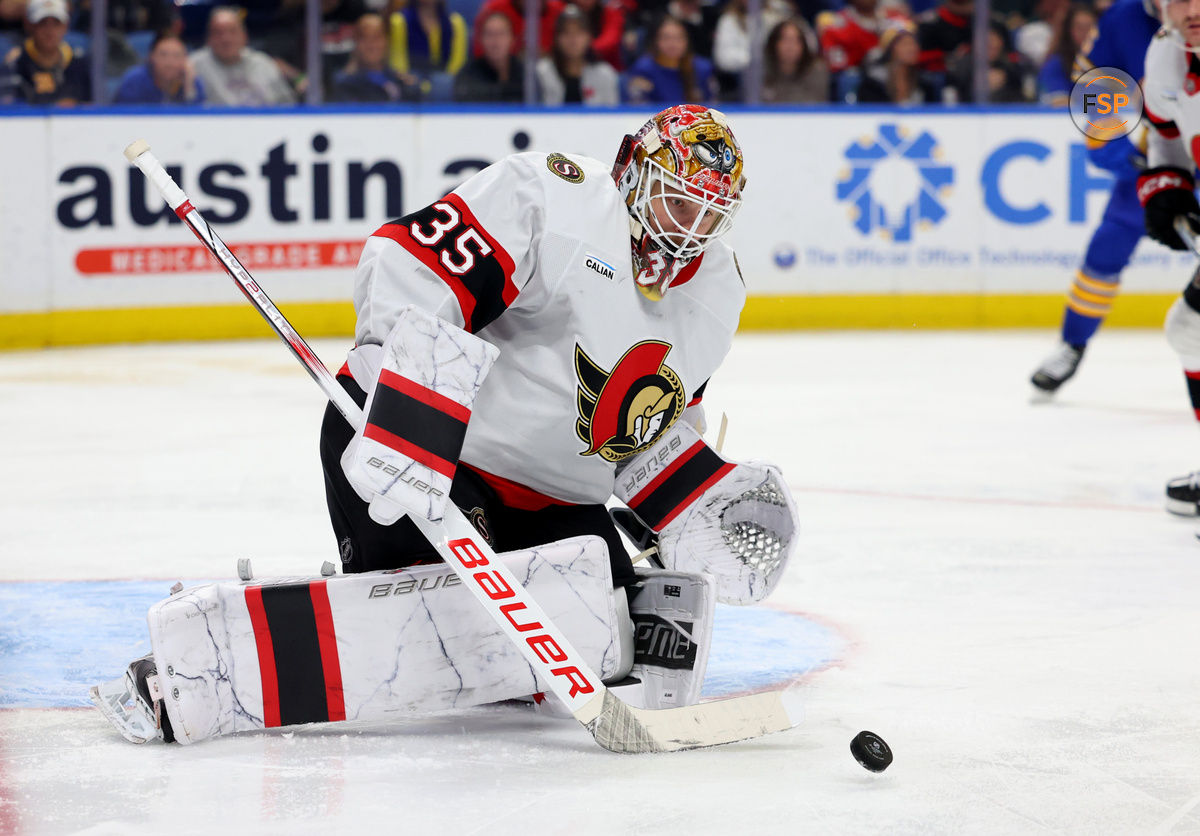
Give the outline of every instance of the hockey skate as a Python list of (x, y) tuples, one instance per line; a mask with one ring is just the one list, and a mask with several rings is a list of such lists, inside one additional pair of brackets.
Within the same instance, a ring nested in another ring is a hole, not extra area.
[(1034, 387), (1042, 393), (1051, 394), (1074, 375), (1082, 358), (1085, 346), (1075, 347), (1063, 341), (1042, 363), (1032, 376), (1031, 381)]
[(93, 687), (90, 691), (91, 699), (102, 713), (127, 740), (134, 743), (144, 743), (151, 740), (173, 741), (174, 737), (167, 715), (163, 707), (159, 680), (153, 657), (148, 655), (132, 662), (123, 677)]
[(1170, 480), (1166, 487), (1166, 498), (1165, 507), (1168, 512), (1181, 516), (1195, 516), (1200, 515), (1200, 471), (1194, 471), (1184, 476)]

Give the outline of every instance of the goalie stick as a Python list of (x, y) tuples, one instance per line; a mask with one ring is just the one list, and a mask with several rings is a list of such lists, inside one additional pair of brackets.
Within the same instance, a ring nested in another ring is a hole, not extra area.
[[(651, 710), (632, 707), (615, 696), (600, 680), (511, 572), (452, 502), (447, 505), (445, 520), (436, 524), (410, 514), (411, 519), (520, 652), (538, 676), (605, 750), (623, 753), (678, 751), (720, 745), (793, 728), (801, 721), (802, 713), (797, 695), (779, 690), (667, 709)], [(216, 258), (241, 290), (352, 426), (358, 428), (364, 420), (361, 410), (193, 205), (141, 139), (127, 146), (124, 156), (144, 173), (176, 214)]]
[(1198, 248), (1198, 240), (1187, 218), (1178, 215), (1175, 220), (1173, 225), (1176, 232), (1181, 239), (1194, 254), (1200, 255), (1200, 248)]

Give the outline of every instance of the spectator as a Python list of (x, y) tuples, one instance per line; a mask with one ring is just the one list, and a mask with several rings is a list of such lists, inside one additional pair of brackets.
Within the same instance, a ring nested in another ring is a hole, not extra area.
[[(174, 34), (182, 34), (182, 23), (173, 3), (168, 0), (107, 0), (107, 28), (123, 33), (142, 31), (164, 32), (169, 30)], [(72, 29), (90, 34), (92, 0), (80, 0)]]
[(831, 72), (839, 73), (847, 69), (859, 67), (867, 54), (879, 44), (880, 34), (891, 24), (901, 23), (906, 19), (895, 9), (884, 10), (879, 7), (878, 0), (850, 0), (845, 8), (837, 12), (823, 12), (816, 18), (821, 48)]
[(16, 36), (22, 32), (26, 15), (27, 0), (0, 0), (0, 33), (10, 33)]
[(764, 70), (761, 96), (763, 103), (809, 103), (829, 101), (830, 75), (825, 62), (818, 53), (816, 36), (809, 25), (800, 16), (778, 22), (769, 33), (764, 48)]
[(23, 45), (13, 48), (4, 60), (16, 101), (32, 104), (70, 106), (91, 101), (90, 71), (86, 64), (64, 41), (68, 26), (69, 12), (65, 0), (30, 0), (26, 12), (30, 35)]
[(177, 35), (164, 32), (155, 37), (146, 62), (128, 70), (122, 78), (114, 97), (114, 104), (201, 104), (205, 98), (203, 83), (195, 77), (184, 43)]
[(692, 53), (687, 28), (677, 19), (667, 14), (648, 32), (649, 50), (634, 63), (628, 74), (626, 85), (626, 97), (629, 102), (637, 104), (650, 103), (669, 105), (684, 103), (701, 103), (713, 100), (716, 94), (716, 83), (711, 62)]
[[(498, 12), (508, 18), (513, 32), (513, 55), (523, 53), (525, 44), (524, 0), (485, 0), (476, 15), (473, 36), (473, 54), (477, 57), (483, 56), (482, 39), (482, 27), (485, 20)], [(563, 0), (540, 0), (539, 47), (539, 54), (548, 53), (552, 47), (554, 36), (554, 22), (567, 3)]]
[(1061, 27), (1068, 12), (1071, 0), (1038, 0), (1035, 9), (1035, 18), (1018, 28), (1006, 27), (1014, 33), (1011, 37), (1017, 51), (1024, 55), (1033, 67), (1040, 67), (1048, 54), (1056, 33)]
[(592, 35), (587, 18), (576, 6), (567, 6), (556, 21), (554, 45), (550, 55), (539, 60), (537, 64), (537, 79), (542, 103), (547, 105), (580, 104), (600, 106), (614, 106), (619, 104), (619, 83), (616, 71), (608, 64), (597, 59), (591, 49)]
[(376, 13), (365, 13), (355, 24), (353, 53), (346, 67), (334, 77), (329, 100), (340, 102), (382, 102), (415, 101), (421, 96), (416, 77), (401, 75), (388, 65), (388, 40), (384, 19)]
[[(256, 0), (250, 7), (252, 16), (244, 20), (252, 44), (271, 58), (294, 91), (300, 96), (307, 90), (308, 78), (306, 71), (307, 51), (306, 0)], [(319, 0), (320, 17), (319, 36), (319, 50), (321, 61), (321, 78), (327, 87), (332, 84), (334, 75), (344, 69), (350, 58), (354, 48), (357, 21), (370, 10), (364, 0)], [(279, 3), (277, 8), (271, 9), (273, 3)]]
[[(989, 101), (999, 103), (1026, 102), (1032, 100), (1036, 89), (1031, 66), (1025, 57), (1012, 49), (1009, 30), (999, 21), (992, 21), (989, 26), (987, 46), (988, 50), (988, 79)], [(974, 101), (972, 81), (974, 60), (971, 51), (967, 49), (958, 53), (948, 61), (947, 80), (956, 90), (958, 101)]]
[(1068, 104), (1074, 67), (1077, 55), (1088, 52), (1097, 27), (1097, 15), (1086, 5), (1074, 5), (1070, 9), (1058, 31), (1055, 45), (1042, 67), (1038, 77), (1039, 98), (1042, 103), (1065, 108)]
[(972, 24), (973, 0), (943, 0), (940, 5), (920, 15), (917, 20), (917, 38), (920, 49), (919, 63), (922, 70), (940, 73), (946, 71), (948, 59), (960, 57), (970, 49), (972, 38)]
[(587, 20), (592, 37), (592, 51), (599, 58), (618, 70), (623, 68), (622, 46), (626, 19), (626, 9), (619, 0), (577, 0), (574, 5), (581, 11)]
[[(178, 34), (182, 33), (182, 22), (171, 0), (108, 0), (106, 19), (106, 72), (110, 78), (119, 78), (128, 70), (144, 62), (145, 53), (140, 55), (125, 35), (136, 32), (158, 33), (168, 31)], [(71, 30), (91, 36), (91, 8), (93, 0), (80, 0), (71, 23)]]
[(702, 3), (701, 0), (671, 0), (667, 5), (667, 14), (673, 17), (683, 25), (687, 31), (692, 54), (711, 60), (713, 48), (713, 35), (720, 10), (716, 5)]
[(296, 102), (295, 93), (269, 55), (247, 47), (247, 35), (239, 10), (233, 7), (217, 7), (212, 11), (208, 27), (207, 46), (194, 54), (193, 61), (197, 77), (203, 82), (210, 104), (232, 106), (286, 105)]
[(779, 0), (765, 0), (760, 15), (758, 41), (752, 45), (747, 9), (748, 0), (730, 0), (717, 20), (713, 37), (713, 58), (722, 94), (733, 97), (740, 88), (743, 73), (749, 65), (752, 49), (759, 49), (769, 31), (790, 15), (789, 6)]
[(482, 56), (472, 59), (455, 78), (455, 99), (465, 102), (522, 102), (524, 98), (524, 64), (514, 56), (515, 35), (510, 17), (502, 12), (493, 12), (479, 23), (479, 45), (483, 52)]
[(879, 45), (865, 61), (863, 76), (857, 90), (857, 102), (862, 103), (892, 103), (902, 105), (936, 103), (940, 101), (940, 90), (929, 74), (922, 71), (919, 66), (920, 48), (916, 37), (910, 27), (891, 27), (884, 32)]
[(461, 14), (447, 12), (444, 0), (415, 0), (406, 7), (392, 14), (389, 19), (391, 44), (389, 62), (393, 70), (402, 75), (412, 73), (422, 76), (437, 72), (455, 75), (463, 68), (467, 55), (467, 26)]

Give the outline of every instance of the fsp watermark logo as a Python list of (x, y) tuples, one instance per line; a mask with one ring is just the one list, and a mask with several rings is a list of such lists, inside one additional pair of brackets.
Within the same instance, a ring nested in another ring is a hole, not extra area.
[(1134, 130), (1142, 117), (1143, 97), (1136, 80), (1122, 70), (1112, 67), (1097, 67), (1080, 76), (1072, 88), (1069, 103), (1069, 109), (1072, 120), (1079, 130), (1090, 138), (1105, 141), (1116, 139), (1126, 135)]
[(941, 222), (947, 213), (943, 204), (955, 179), (952, 167), (941, 162), (941, 151), (935, 138), (927, 130), (913, 135), (894, 124), (882, 124), (875, 138), (862, 139), (847, 147), (844, 156), (850, 167), (843, 170), (836, 186), (836, 200), (851, 204), (854, 226), (865, 236), (875, 231), (897, 243), (910, 242), (917, 227), (927, 228)]

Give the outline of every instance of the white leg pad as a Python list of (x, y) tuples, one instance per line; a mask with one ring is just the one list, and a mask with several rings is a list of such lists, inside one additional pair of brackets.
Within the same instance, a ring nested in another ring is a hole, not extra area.
[[(165, 707), (178, 741), (189, 743), (224, 734), (282, 725), (342, 719), (379, 719), (405, 712), (472, 706), (548, 690), (448, 567), (438, 564), (395, 571), (321, 578), (300, 578), (209, 584), (185, 590), (151, 607), (148, 617), (154, 657), (161, 681)], [(607, 549), (599, 537), (578, 537), (503, 556), (508, 565), (593, 668), (605, 679), (629, 668), (628, 620), (618, 617)], [(511, 614), (521, 624), (521, 612)]]
[(1164, 325), (1165, 335), (1168, 343), (1179, 356), (1185, 369), (1190, 370), (1200, 369), (1200, 313), (1191, 308), (1180, 295), (1169, 310)]

